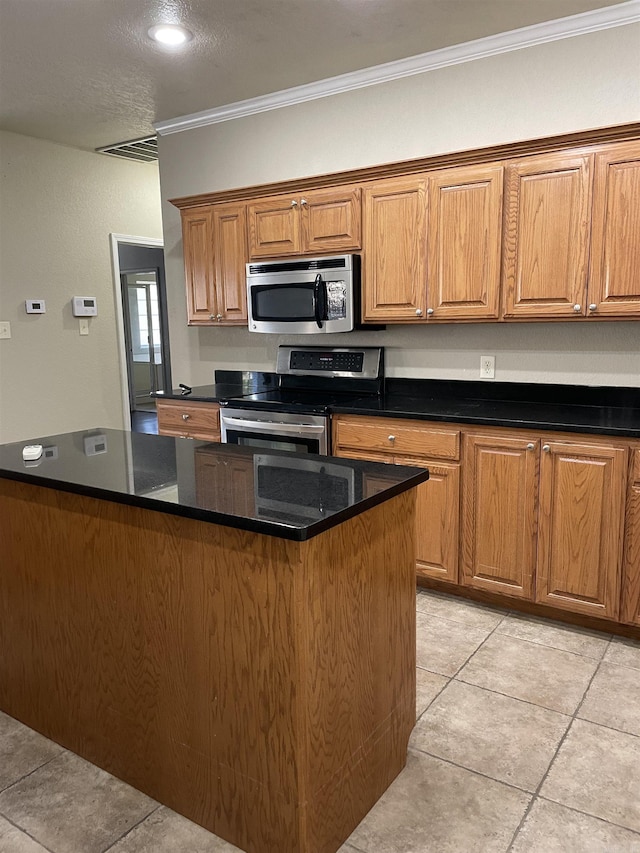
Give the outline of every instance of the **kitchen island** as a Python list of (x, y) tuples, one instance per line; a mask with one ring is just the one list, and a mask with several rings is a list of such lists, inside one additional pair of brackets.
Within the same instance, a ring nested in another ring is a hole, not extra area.
[(251, 853), (329, 853), (337, 849), (404, 766), (408, 739), (415, 719), (415, 664), (414, 487), (428, 478), (426, 470), (354, 460), (312, 457), (111, 430), (99, 429), (38, 439), (45, 449), (39, 460), (23, 461), (23, 443), (0, 446), (0, 709)]

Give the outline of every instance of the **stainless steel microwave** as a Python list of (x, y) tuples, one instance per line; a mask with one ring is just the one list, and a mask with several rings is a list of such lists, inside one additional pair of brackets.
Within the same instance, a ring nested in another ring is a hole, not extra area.
[(348, 254), (339, 256), (272, 260), (247, 264), (248, 329), (253, 332), (288, 334), (314, 334), (348, 332), (360, 323), (360, 256)]

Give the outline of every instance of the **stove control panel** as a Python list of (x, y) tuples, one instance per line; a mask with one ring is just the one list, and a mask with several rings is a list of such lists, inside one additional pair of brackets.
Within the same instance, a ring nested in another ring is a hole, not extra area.
[(279, 375), (316, 376), (328, 375), (337, 377), (365, 379), (380, 379), (383, 374), (383, 347), (330, 347), (280, 346), (278, 350), (276, 371)]
[(362, 373), (364, 358), (363, 352), (328, 352), (324, 351), (316, 352), (302, 351), (294, 349), (291, 354), (289, 365), (291, 369), (309, 371), (344, 371)]

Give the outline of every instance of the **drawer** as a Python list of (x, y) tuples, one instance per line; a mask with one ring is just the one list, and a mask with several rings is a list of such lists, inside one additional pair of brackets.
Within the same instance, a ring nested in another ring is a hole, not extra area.
[(176, 400), (165, 400), (156, 402), (159, 432), (166, 432), (173, 434), (194, 436), (199, 435), (208, 438), (219, 438), (220, 429), (219, 422), (219, 405), (215, 403), (186, 403)]
[(460, 460), (460, 433), (459, 429), (433, 428), (418, 421), (388, 418), (365, 419), (365, 418), (337, 418), (334, 432), (336, 448), (350, 448), (355, 450), (384, 452), (394, 455), (410, 455), (451, 460)]

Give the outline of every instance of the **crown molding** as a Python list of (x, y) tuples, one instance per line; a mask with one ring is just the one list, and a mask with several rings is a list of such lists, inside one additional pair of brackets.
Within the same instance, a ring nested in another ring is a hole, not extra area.
[(167, 135), (236, 119), (411, 76), (537, 45), (640, 22), (640, 0), (628, 0), (622, 3), (502, 33), (356, 71), (192, 114), (155, 123), (154, 127), (160, 136)]

